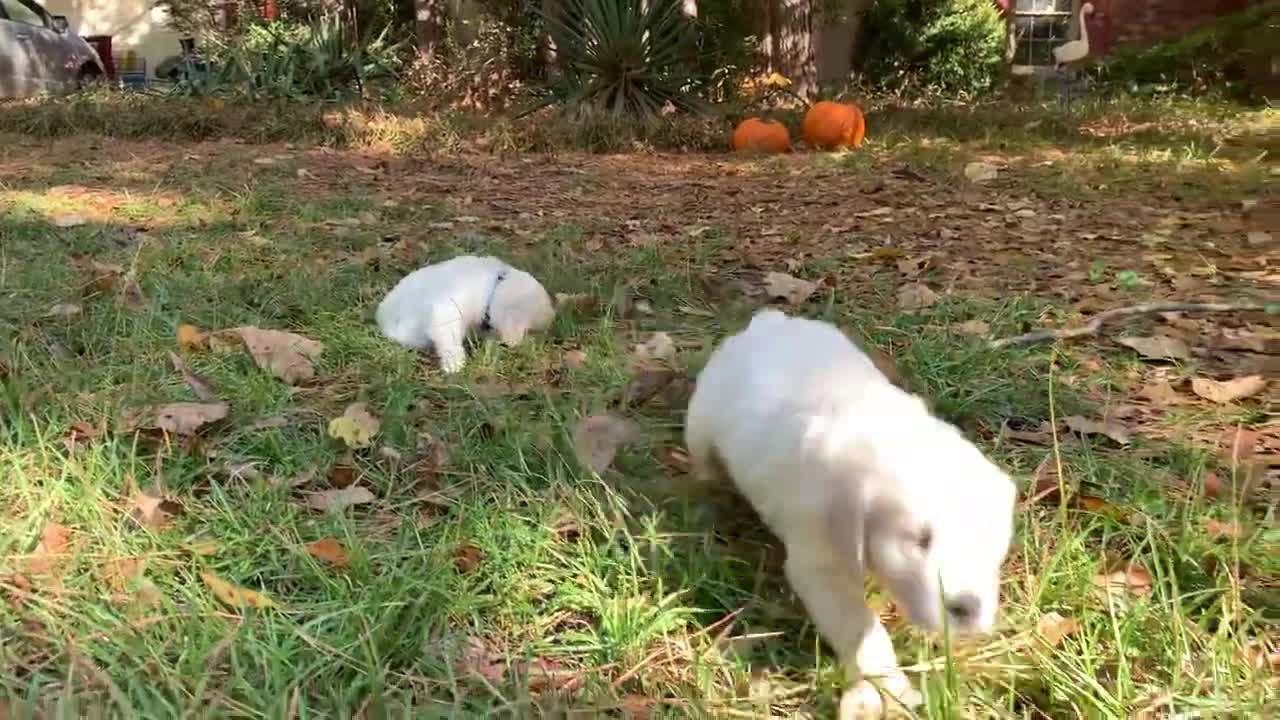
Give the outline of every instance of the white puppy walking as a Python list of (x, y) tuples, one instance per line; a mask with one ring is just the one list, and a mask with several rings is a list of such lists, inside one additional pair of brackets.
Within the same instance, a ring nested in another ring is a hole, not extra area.
[(841, 719), (879, 712), (883, 705), (871, 677), (907, 706), (921, 701), (899, 668), (889, 635), (864, 600), (863, 573), (876, 573), (916, 623), (935, 632), (945, 626), (962, 633), (990, 631), (997, 615), (1000, 567), (1010, 545), (1015, 485), (954, 427), (931, 415), (922, 400), (893, 386), (862, 351), (833, 325), (766, 310), (757, 313), (746, 330), (727, 339), (713, 354), (696, 383), (686, 418), (686, 441), (696, 478), (707, 483), (731, 480), (786, 547), (785, 575), (819, 630), (846, 667), (853, 685), (840, 700)]
[(491, 329), (502, 343), (511, 346), (518, 344), (530, 330), (546, 329), (554, 318), (554, 308), (546, 291), (534, 277), (494, 257), (461, 256), (421, 268), (402, 278), (379, 305), (376, 316), (379, 327), (386, 336), (405, 346), (417, 349), (433, 348), (445, 373), (456, 373), (465, 366), (466, 354), (463, 342), (468, 332)]

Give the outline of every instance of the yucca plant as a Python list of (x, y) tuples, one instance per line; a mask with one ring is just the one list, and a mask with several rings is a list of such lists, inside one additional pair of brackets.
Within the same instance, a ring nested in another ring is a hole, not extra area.
[(555, 44), (560, 77), (548, 90), (547, 96), (527, 113), (557, 102), (576, 110), (601, 111), (617, 116), (647, 117), (657, 114), (669, 103), (678, 109), (691, 110), (702, 109), (703, 105), (692, 91), (696, 71), (687, 64), (691, 50), (696, 49), (696, 28), (682, 13), (682, 0), (566, 0), (558, 12), (541, 13), (550, 37)]

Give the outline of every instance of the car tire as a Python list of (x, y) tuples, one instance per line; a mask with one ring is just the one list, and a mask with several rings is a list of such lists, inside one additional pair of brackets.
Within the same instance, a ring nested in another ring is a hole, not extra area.
[(104, 75), (101, 69), (93, 64), (86, 64), (80, 68), (77, 74), (75, 87), (77, 92), (83, 92), (87, 90), (91, 90), (102, 86), (104, 79)]

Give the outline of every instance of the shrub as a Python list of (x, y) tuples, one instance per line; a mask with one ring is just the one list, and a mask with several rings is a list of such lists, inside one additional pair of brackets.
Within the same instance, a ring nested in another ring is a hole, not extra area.
[(204, 95), (239, 95), (251, 98), (330, 99), (362, 94), (370, 81), (393, 78), (398, 64), (398, 52), (405, 41), (393, 43), (388, 40), (390, 27), (373, 36), (358, 37), (340, 18), (325, 14), (306, 24), (276, 23), (250, 25), (239, 38), (215, 54), (213, 66), (208, 73), (187, 78), (176, 87), (177, 94)]
[(883, 90), (900, 91), (916, 89), (970, 97), (989, 91), (1003, 75), (1008, 27), (992, 0), (875, 0), (865, 21), (868, 40), (863, 61), (863, 80)]
[(692, 92), (694, 72), (687, 64), (692, 54), (696, 54), (696, 29), (683, 14), (680, 0), (566, 0), (562, 11), (542, 16), (556, 50), (560, 77), (549, 87), (547, 96), (538, 107), (558, 103), (588, 114), (643, 117), (656, 115), (669, 104), (679, 109), (698, 109), (702, 105)]
[(1112, 54), (1097, 70), (1100, 79), (1126, 87), (1130, 91), (1183, 92), (1196, 95), (1217, 94), (1239, 100), (1261, 103), (1280, 96), (1280, 80), (1271, 68), (1274, 59), (1280, 56), (1280, 3), (1273, 0), (1220, 19), (1207, 26), (1149, 47), (1122, 49)]

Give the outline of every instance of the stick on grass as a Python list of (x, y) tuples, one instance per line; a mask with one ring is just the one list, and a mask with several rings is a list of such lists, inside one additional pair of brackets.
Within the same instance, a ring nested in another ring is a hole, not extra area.
[(1063, 340), (1098, 335), (1104, 324), (1115, 319), (1147, 315), (1165, 312), (1202, 312), (1219, 313), (1264, 310), (1265, 306), (1259, 303), (1234, 304), (1165, 302), (1142, 304), (1110, 309), (1097, 314), (1081, 327), (1039, 330), (1017, 336), (993, 340), (989, 343), (989, 347), (996, 349), (1007, 347), (1029, 345), (1052, 340)]

